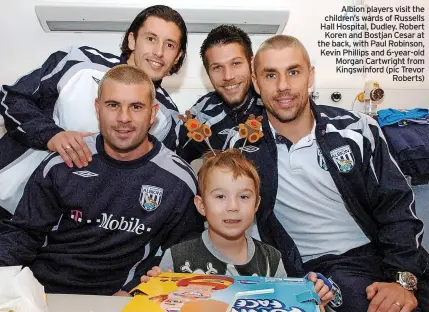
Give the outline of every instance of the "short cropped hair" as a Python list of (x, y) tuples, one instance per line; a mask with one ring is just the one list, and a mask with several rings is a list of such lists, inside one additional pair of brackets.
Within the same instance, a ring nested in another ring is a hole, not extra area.
[(121, 50), (124, 55), (128, 59), (132, 52), (129, 48), (129, 42), (128, 38), (130, 33), (133, 33), (135, 39), (137, 38), (139, 29), (142, 27), (147, 18), (151, 16), (156, 17), (162, 19), (167, 22), (172, 22), (177, 25), (181, 32), (180, 49), (183, 52), (178, 61), (170, 70), (169, 74), (172, 75), (178, 72), (183, 64), (184, 61), (187, 54), (187, 28), (185, 22), (180, 14), (175, 10), (168, 6), (162, 5), (154, 5), (143, 10), (137, 15), (125, 33), (121, 46)]
[(225, 151), (218, 151), (215, 156), (211, 150), (203, 155), (203, 164), (198, 172), (198, 189), (201, 196), (202, 196), (207, 184), (207, 176), (214, 168), (223, 168), (230, 169), (233, 173), (234, 180), (241, 176), (249, 177), (254, 183), (257, 201), (260, 195), (260, 178), (253, 162), (246, 158), (239, 150), (234, 148), (235, 149), (229, 149)]
[(305, 60), (309, 68), (311, 65), (309, 55), (306, 49), (302, 43), (296, 38), (292, 36), (284, 35), (276, 35), (268, 39), (263, 42), (256, 53), (254, 60), (254, 69), (256, 69), (257, 64), (260, 53), (266, 50), (270, 50), (274, 49), (277, 50), (281, 50), (287, 48), (299, 48), (303, 52)]
[(243, 49), (245, 53), (248, 63), (251, 64), (251, 58), (253, 57), (252, 44), (250, 37), (241, 29), (233, 25), (220, 25), (210, 31), (205, 40), (204, 40), (200, 49), (200, 55), (203, 61), (203, 64), (207, 71), (208, 65), (207, 61), (206, 52), (209, 48), (220, 45), (224, 45), (232, 43), (236, 43), (240, 45)]
[(151, 104), (155, 98), (155, 89), (154, 85), (152, 81), (149, 77), (144, 71), (137, 67), (125, 64), (114, 66), (114, 67), (107, 71), (99, 83), (98, 90), (98, 99), (101, 99), (102, 89), (103, 84), (107, 80), (113, 80), (125, 84), (147, 84), (149, 85)]

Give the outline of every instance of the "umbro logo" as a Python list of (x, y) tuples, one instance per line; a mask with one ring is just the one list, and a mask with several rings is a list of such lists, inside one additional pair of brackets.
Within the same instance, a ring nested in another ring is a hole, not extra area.
[(94, 78), (96, 77), (92, 76), (93, 79), (98, 85), (100, 81), (100, 79)]
[(228, 135), (231, 129), (225, 129), (221, 131), (217, 134)]
[(232, 137), (236, 135), (238, 132), (238, 131), (234, 129), (236, 128), (233, 128), (229, 129), (225, 129), (219, 132), (218, 134), (224, 135), (228, 135), (228, 137)]
[(88, 171), (76, 171), (72, 173), (75, 174), (85, 178), (98, 176), (98, 174)]
[(238, 148), (246, 152), (251, 153), (259, 151), (259, 148), (254, 146), (248, 145), (247, 146)]

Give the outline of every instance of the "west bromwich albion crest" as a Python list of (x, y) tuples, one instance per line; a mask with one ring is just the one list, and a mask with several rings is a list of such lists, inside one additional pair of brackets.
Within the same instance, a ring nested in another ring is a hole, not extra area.
[(343, 146), (331, 151), (330, 154), (334, 162), (337, 166), (340, 172), (345, 173), (349, 172), (354, 166), (355, 162), (353, 154), (349, 145), (345, 145)]
[(159, 206), (161, 202), (163, 193), (163, 189), (161, 188), (149, 185), (142, 185), (140, 196), (139, 200), (142, 207), (147, 211), (152, 211), (159, 207)]

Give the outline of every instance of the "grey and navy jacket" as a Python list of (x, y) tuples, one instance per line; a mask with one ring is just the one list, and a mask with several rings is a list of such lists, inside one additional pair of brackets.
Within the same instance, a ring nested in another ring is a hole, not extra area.
[(247, 259), (245, 264), (235, 264), (225, 255), (214, 246), (206, 230), (198, 237), (178, 244), (166, 250), (160, 264), (161, 271), (166, 271), (170, 268), (176, 273), (205, 274), (225, 275), (236, 276), (255, 276), (278, 277), (288, 277), (284, 269), (280, 252), (271, 246), (246, 235), (247, 245)]
[[(217, 92), (211, 92), (202, 97), (194, 104), (190, 110), (191, 114), (200, 122), (207, 125), (211, 128), (212, 134), (208, 139), (213, 149), (218, 150), (224, 150), (230, 147), (234, 147), (240, 139), (238, 132), (238, 125), (245, 122), (251, 113), (257, 116), (262, 114), (263, 105), (257, 93), (251, 87), (248, 92), (246, 99), (237, 109), (231, 109), (218, 94)], [(210, 150), (209, 146), (204, 142), (197, 142), (192, 140), (187, 137), (187, 130), (181, 120), (178, 125), (177, 134), (179, 141), (176, 152), (188, 162), (190, 162), (201, 157), (205, 152)]]
[(64, 165), (62, 158), (56, 153), (52, 153), (34, 172), (26, 186), (24, 194), (12, 219), (0, 221), (0, 266), (19, 265), (29, 266), (33, 273), (49, 293), (70, 293), (111, 295), (121, 289), (130, 289), (138, 284), (141, 276), (160, 261), (160, 253), (194, 233), (198, 236), (204, 230), (203, 219), (198, 213), (193, 203), (196, 187), (196, 177), (188, 164), (152, 136), (153, 147), (147, 154), (133, 161), (119, 161), (112, 158), (104, 151), (103, 139), (100, 134), (85, 138), (94, 156), (88, 167), (81, 169)]
[[(12, 166), (18, 165), (32, 172), (40, 162), (47, 154), (47, 143), (55, 135), (64, 130), (87, 131), (95, 133), (99, 132), (94, 103), (97, 94), (98, 82), (111, 67), (126, 62), (125, 56), (118, 57), (112, 54), (102, 52), (90, 47), (71, 47), (68, 51), (58, 51), (50, 55), (41, 67), (22, 77), (13, 86), (2, 85), (0, 92), (0, 114), (3, 116), (7, 132), (0, 140), (0, 180), (9, 180), (9, 176), (21, 174), (20, 169), (11, 169)], [(154, 123), (149, 132), (173, 151), (176, 147), (176, 137), (175, 128), (178, 121), (178, 110), (166, 91), (158, 84), (156, 90), (156, 100), (159, 104), (160, 108)], [(0, 194), (0, 205), (13, 213), (28, 178), (24, 173), (20, 182), (12, 181), (20, 186), (12, 187), (7, 193), (4, 186)]]
[[(374, 119), (366, 115), (334, 107), (317, 105), (310, 101), (316, 124), (315, 129), (316, 141), (322, 152), (328, 170), (344, 201), (345, 205), (357, 223), (368, 237), (385, 254), (382, 266), (387, 280), (394, 282), (396, 271), (408, 271), (420, 277), (424, 272), (428, 262), (427, 254), (420, 245), (423, 233), (423, 223), (415, 216), (414, 195), (404, 176), (389, 153), (388, 146), (380, 128)], [(265, 112), (264, 111), (263, 128), (264, 136), (252, 146), (256, 149), (252, 152), (246, 152), (246, 156), (256, 163), (261, 179), (261, 204), (257, 213), (258, 229), (262, 240), (272, 245), (281, 251), (285, 265), (291, 262), (295, 264), (297, 272), (301, 269), (302, 265), (298, 250), (288, 234), (274, 214), (274, 208), (278, 186), (277, 150), (275, 141)], [(285, 268), (289, 274), (291, 268)]]

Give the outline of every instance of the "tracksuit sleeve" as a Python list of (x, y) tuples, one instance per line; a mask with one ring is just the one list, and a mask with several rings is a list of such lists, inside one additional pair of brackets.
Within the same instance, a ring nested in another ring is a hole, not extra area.
[(371, 165), (368, 169), (367, 182), (369, 194), (372, 204), (373, 216), (379, 226), (379, 230), (378, 241), (384, 253), (383, 267), (386, 277), (390, 280), (394, 281), (396, 272), (401, 271), (405, 271), (410, 272), (418, 276), (424, 272), (426, 264), (423, 253), (419, 250), (422, 238), (423, 230), (423, 224), (417, 217), (415, 211), (414, 194), (401, 171), (389, 152), (387, 144), (379, 125), (369, 125), (370, 130), (374, 139), (374, 146), (372, 154)]
[(44, 177), (42, 166), (39, 166), (35, 171), (29, 180), (25, 188), (23, 196), (20, 201), (14, 216), (9, 220), (4, 220), (0, 222), (0, 266), (22, 265), (26, 265), (32, 262), (35, 258), (38, 251), (44, 243), (48, 233), (59, 221), (62, 213), (57, 201), (54, 185), (50, 173)]
[(47, 142), (56, 134), (64, 130), (57, 126), (52, 118), (54, 107), (58, 96), (57, 84), (63, 73), (67, 68), (66, 66), (68, 53), (61, 51), (57, 51), (49, 56), (41, 67), (22, 77), (13, 85), (2, 85), (0, 92), (0, 113), (3, 117), (5, 122), (5, 127), (10, 135), (22, 144), (34, 148), (43, 150), (47, 150)]
[[(169, 229), (165, 231), (166, 235), (160, 237), (160, 241), (161, 249), (163, 254), (172, 246), (178, 243), (194, 238), (199, 235), (204, 231), (204, 219), (198, 212), (194, 204), (194, 194), (185, 183), (182, 183), (181, 196), (177, 201), (177, 205), (174, 212), (170, 216), (165, 224), (165, 226)], [(121, 288), (121, 289), (129, 292), (140, 283), (140, 277), (145, 274), (154, 266), (159, 266), (162, 257), (159, 255), (155, 255), (156, 249), (153, 254), (149, 256), (147, 261), (143, 261), (137, 268), (136, 271), (135, 278)]]

